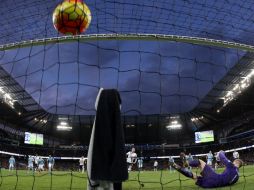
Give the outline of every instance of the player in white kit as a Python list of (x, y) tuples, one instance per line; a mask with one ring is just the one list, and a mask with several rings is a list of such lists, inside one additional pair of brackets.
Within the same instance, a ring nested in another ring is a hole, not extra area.
[(85, 165), (84, 167), (85, 163), (85, 159), (83, 155), (79, 160), (79, 172), (82, 171), (80, 172), (84, 173), (84, 169)]
[(239, 157), (240, 157), (238, 152), (235, 150), (234, 149), (233, 156), (234, 161), (235, 159), (239, 159)]
[(154, 171), (157, 171), (158, 169), (158, 161), (156, 159), (154, 162)]
[(135, 152), (135, 148), (132, 148), (131, 151), (127, 152), (126, 156), (127, 154), (127, 156), (128, 171), (130, 172), (132, 169), (132, 167), (135, 163), (136, 165), (137, 159), (137, 154)]

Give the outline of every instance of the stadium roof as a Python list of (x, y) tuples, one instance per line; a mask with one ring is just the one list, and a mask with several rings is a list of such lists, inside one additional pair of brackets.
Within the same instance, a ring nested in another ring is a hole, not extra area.
[[(32, 122), (32, 118), (36, 117), (50, 120), (50, 118), (56, 122), (58, 115), (65, 115), (73, 120), (78, 120), (79, 125), (83, 123), (91, 123), (90, 116), (95, 114), (94, 103), (99, 87), (119, 89), (123, 100), (122, 111), (124, 115), (166, 115), (182, 114), (189, 119), (196, 116), (202, 116), (217, 105), (219, 100), (223, 97), (252, 69), (253, 55), (245, 51), (229, 48), (170, 41), (146, 40), (84, 40), (79, 39), (68, 42), (40, 45), (34, 44), (29, 46), (0, 51), (0, 67), (4, 71), (0, 73), (1, 84), (28, 113), (35, 113), (26, 117), (27, 121)], [(179, 0), (169, 1), (159, 0), (145, 1), (141, 0), (117, 1), (105, 0), (101, 1), (93, 0), (87, 0), (86, 2), (92, 13), (92, 23), (85, 34), (163, 34), (206, 38), (254, 45), (253, 1), (225, 1), (189, 1)], [(52, 24), (52, 13), (56, 6), (61, 0), (11, 0), (1, 2), (0, 12), (1, 14), (0, 45), (32, 40), (56, 37), (63, 37), (54, 28)], [(14, 83), (5, 85), (5, 76)]]

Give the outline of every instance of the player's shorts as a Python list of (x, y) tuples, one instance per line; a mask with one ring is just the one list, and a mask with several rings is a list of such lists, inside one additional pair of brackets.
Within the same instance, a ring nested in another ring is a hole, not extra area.
[(28, 168), (33, 168), (33, 164), (28, 164)]
[(131, 158), (127, 158), (127, 162), (128, 164), (132, 163), (132, 162)]
[(9, 164), (10, 169), (11, 168), (14, 168), (14, 164)]
[(209, 165), (205, 165), (205, 166), (202, 172), (201, 171), (201, 176), (198, 176), (196, 183), (196, 185), (200, 186), (201, 187), (216, 187), (216, 186), (218, 182), (217, 183), (218, 179), (217, 181), (217, 175), (214, 171)]
[(50, 163), (48, 163), (48, 168), (52, 168), (52, 164)]
[(188, 167), (189, 166), (187, 160), (182, 160), (182, 165), (180, 166), (184, 167)]
[(139, 164), (138, 167), (141, 168), (143, 167), (143, 164)]
[(84, 168), (84, 165), (79, 165), (79, 168), (82, 169)]
[(212, 165), (212, 161), (211, 160), (207, 160), (207, 164), (210, 165)]
[(38, 167), (39, 169), (44, 170), (44, 165), (41, 165), (41, 163)]

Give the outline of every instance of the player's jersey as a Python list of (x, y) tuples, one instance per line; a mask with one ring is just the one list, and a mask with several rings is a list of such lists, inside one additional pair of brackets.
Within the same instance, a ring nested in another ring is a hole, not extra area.
[(186, 158), (185, 154), (181, 156), (180, 157), (181, 162), (182, 166), (183, 167), (188, 167), (187, 156)]
[(37, 155), (34, 160), (35, 164), (38, 164), (39, 158)]
[(83, 166), (85, 162), (85, 158), (80, 158), (79, 162), (81, 166)]
[(202, 172), (202, 176), (199, 176), (196, 183), (198, 185), (201, 187), (208, 188), (221, 187), (231, 185), (237, 182), (239, 178), (238, 168), (234, 166), (232, 162), (226, 158), (224, 152), (220, 152), (219, 154), (220, 160), (226, 167), (226, 168), (223, 173), (219, 174), (215, 173), (213, 169), (209, 166), (207, 164)]
[(53, 165), (54, 163), (54, 158), (53, 157), (49, 157), (48, 159), (48, 163)]
[(9, 160), (9, 164), (12, 165), (16, 164), (15, 163), (15, 160), (12, 156)]
[(154, 167), (157, 167), (158, 166), (158, 162), (156, 160), (154, 163)]
[(169, 159), (169, 163), (174, 163), (174, 158), (170, 157)]
[(189, 156), (186, 156), (187, 161), (189, 162), (193, 161), (193, 156), (191, 155), (187, 155)]
[(233, 151), (233, 158), (235, 159), (239, 159), (239, 153), (235, 151), (234, 153)]
[(44, 165), (44, 160), (42, 158), (38, 160), (38, 165)]
[(135, 163), (136, 162), (137, 154), (134, 152), (129, 151), (127, 154), (127, 163)]
[(213, 159), (213, 154), (212, 153), (208, 153), (207, 156), (207, 161), (210, 161), (210, 163)]
[(133, 152), (130, 151), (128, 152), (127, 152), (126, 156), (127, 154), (127, 163), (131, 163), (131, 153)]

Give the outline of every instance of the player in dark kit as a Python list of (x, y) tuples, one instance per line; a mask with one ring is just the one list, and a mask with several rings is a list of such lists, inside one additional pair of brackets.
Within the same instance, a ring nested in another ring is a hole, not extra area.
[(239, 159), (234, 160), (233, 163), (229, 160), (226, 157), (224, 152), (220, 151), (218, 155), (220, 158), (221, 163), (223, 163), (226, 167), (226, 168), (223, 173), (219, 174), (215, 173), (215, 171), (208, 165), (203, 161), (201, 160), (194, 160), (189, 163), (190, 166), (195, 167), (200, 167), (201, 171), (200, 176), (197, 176), (197, 175), (174, 163), (170, 163), (172, 167), (185, 176), (191, 178), (195, 180), (197, 185), (204, 188), (208, 188), (221, 187), (231, 185), (237, 182), (239, 178), (239, 174), (238, 172), (243, 163), (243, 161)]

